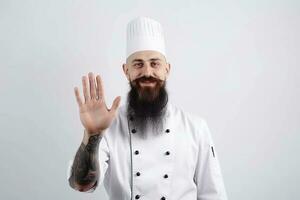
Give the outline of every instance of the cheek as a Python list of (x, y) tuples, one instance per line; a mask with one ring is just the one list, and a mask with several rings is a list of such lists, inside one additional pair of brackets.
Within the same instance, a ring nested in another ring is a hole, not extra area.
[(138, 71), (129, 71), (129, 73), (128, 74), (131, 81), (135, 80), (137, 77), (138, 79), (139, 73)]
[(158, 77), (162, 80), (164, 80), (166, 77), (166, 73), (165, 69), (161, 69), (156, 72), (157, 77)]

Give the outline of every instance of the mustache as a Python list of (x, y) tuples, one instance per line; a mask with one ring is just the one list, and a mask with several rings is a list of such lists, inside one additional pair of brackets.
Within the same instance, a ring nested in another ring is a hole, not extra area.
[(142, 76), (142, 77), (135, 79), (134, 82), (148, 81), (155, 82), (163, 82), (163, 80), (150, 76), (151, 77)]

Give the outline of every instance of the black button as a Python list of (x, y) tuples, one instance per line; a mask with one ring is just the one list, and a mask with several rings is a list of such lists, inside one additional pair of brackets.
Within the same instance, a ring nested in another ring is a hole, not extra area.
[(168, 175), (166, 174), (165, 173), (164, 178), (168, 178)]
[(135, 198), (135, 199), (139, 199), (140, 197), (140, 195), (136, 195)]
[(165, 197), (161, 197), (161, 200), (166, 200), (166, 198)]
[(132, 131), (132, 133), (136, 133), (136, 129), (132, 129), (131, 133)]
[(138, 155), (139, 153), (138, 149), (137, 151), (136, 149), (135, 154)]
[(170, 153), (171, 152), (167, 151), (166, 150), (165, 155), (170, 155)]
[(139, 176), (140, 176), (140, 172), (137, 172), (136, 175)]
[(129, 117), (130, 121), (133, 121), (133, 116), (130, 115)]
[(170, 132), (170, 129), (166, 129), (165, 132), (168, 133)]

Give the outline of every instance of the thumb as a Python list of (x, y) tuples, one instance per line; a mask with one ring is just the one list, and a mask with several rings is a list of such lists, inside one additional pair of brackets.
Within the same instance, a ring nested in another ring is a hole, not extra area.
[(110, 110), (114, 112), (116, 112), (119, 106), (121, 100), (121, 96), (119, 96), (115, 98), (113, 102), (112, 106)]

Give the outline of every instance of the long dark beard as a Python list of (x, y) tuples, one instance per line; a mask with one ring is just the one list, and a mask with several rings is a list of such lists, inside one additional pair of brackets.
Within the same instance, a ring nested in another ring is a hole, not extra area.
[[(133, 123), (137, 129), (140, 135), (145, 136), (148, 127), (151, 127), (153, 133), (160, 133), (162, 130), (162, 123), (166, 112), (168, 100), (168, 94), (166, 88), (166, 81), (164, 81), (150, 77), (150, 78), (143, 77), (131, 82), (130, 83), (131, 90), (128, 92), (127, 99), (127, 110), (129, 115), (133, 116)], [(156, 81), (156, 85), (153, 88), (149, 87), (144, 87), (144, 88), (140, 86), (139, 81), (144, 81), (142, 80), (147, 80)]]

